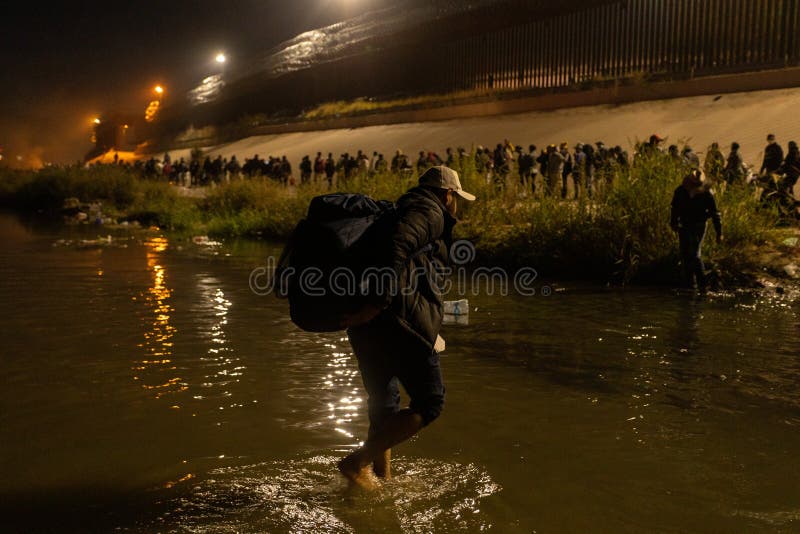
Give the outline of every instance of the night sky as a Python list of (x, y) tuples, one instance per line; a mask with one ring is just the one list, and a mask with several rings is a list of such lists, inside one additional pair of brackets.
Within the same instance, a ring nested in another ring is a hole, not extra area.
[(89, 140), (93, 117), (110, 110), (143, 114), (156, 83), (162, 83), (171, 94), (179, 94), (219, 68), (213, 60), (217, 50), (223, 50), (231, 62), (244, 61), (301, 32), (330, 24), (362, 13), (399, 3), (386, 0), (236, 0), (226, 1), (150, 0), (121, 3), (89, 1), (58, 2), (54, 6), (36, 2), (2, 2), (2, 25), (0, 33), (0, 62), (4, 75), (0, 90), (0, 146), (6, 162), (21, 155), (24, 162), (72, 163), (83, 157), (92, 146)]

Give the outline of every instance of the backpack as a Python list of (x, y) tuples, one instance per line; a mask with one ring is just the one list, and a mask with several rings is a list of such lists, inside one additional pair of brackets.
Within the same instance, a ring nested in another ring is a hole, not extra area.
[[(291, 319), (301, 329), (312, 332), (331, 332), (341, 330), (342, 317), (360, 309), (372, 296), (364, 285), (362, 275), (367, 267), (376, 264), (381, 244), (385, 244), (395, 218), (395, 207), (391, 201), (375, 200), (364, 194), (334, 193), (315, 197), (311, 200), (306, 218), (297, 224), (279, 260), (275, 273), (279, 295), (288, 298)], [(342, 278), (331, 274), (344, 273)]]

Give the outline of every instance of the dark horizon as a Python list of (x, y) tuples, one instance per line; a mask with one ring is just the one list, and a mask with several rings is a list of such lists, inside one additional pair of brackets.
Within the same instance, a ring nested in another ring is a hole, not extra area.
[(220, 67), (214, 64), (214, 55), (220, 50), (225, 52), (231, 63), (254, 56), (302, 32), (386, 6), (388, 0), (300, 0), (290, 3), (267, 0), (242, 0), (225, 4), (208, 0), (164, 2), (148, 0), (132, 4), (113, 4), (95, 1), (56, 4), (43, 10), (36, 4), (17, 4), (5, 8), (5, 27), (0, 42), (0, 62), (8, 76), (0, 91), (0, 145), (5, 164), (22, 156), (21, 167), (47, 163), (71, 163), (83, 157), (91, 148), (92, 118), (108, 112), (143, 114), (156, 83), (164, 85), (170, 95), (179, 94)]

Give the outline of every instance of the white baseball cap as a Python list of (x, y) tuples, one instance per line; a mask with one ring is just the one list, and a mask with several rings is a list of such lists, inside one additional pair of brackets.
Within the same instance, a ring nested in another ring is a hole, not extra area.
[(476, 200), (476, 196), (463, 190), (459, 178), (458, 174), (455, 170), (443, 165), (429, 167), (419, 179), (419, 185), (434, 187), (442, 189), (451, 189), (465, 200), (472, 201)]

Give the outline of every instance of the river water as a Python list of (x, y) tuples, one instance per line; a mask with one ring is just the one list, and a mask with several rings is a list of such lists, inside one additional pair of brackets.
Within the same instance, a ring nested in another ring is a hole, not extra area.
[(696, 297), (663, 289), (608, 289), (562, 282), (547, 296), (508, 296), (470, 295), (469, 325), (444, 326), (448, 348), (441, 357), (448, 397), (443, 416), (413, 440), (394, 449), (396, 478), (372, 494), (348, 490), (334, 463), (364, 439), (367, 425), (365, 399), (353, 354), (343, 334), (311, 334), (300, 331), (289, 321), (285, 301), (251, 292), (248, 276), (277, 249), (263, 243), (197, 244), (160, 235), (115, 234), (109, 246), (80, 241), (107, 235), (94, 229), (43, 229), (4, 215), (0, 219), (0, 305), (3, 313), (0, 364), (1, 531), (112, 532), (431, 532), (492, 530), (498, 532), (723, 532), (798, 531), (800, 527), (800, 334), (795, 294), (735, 293)]

